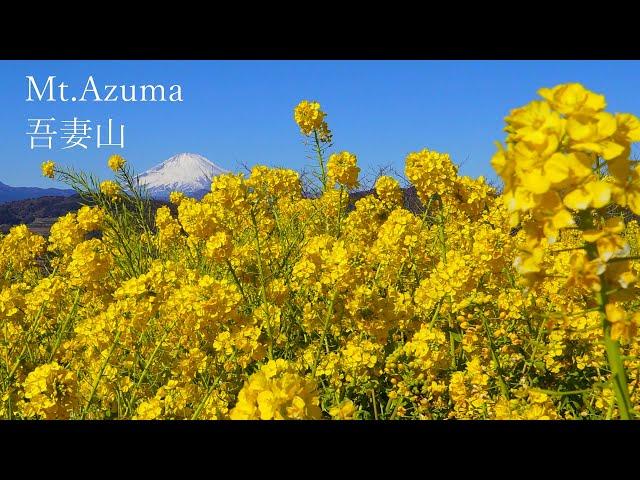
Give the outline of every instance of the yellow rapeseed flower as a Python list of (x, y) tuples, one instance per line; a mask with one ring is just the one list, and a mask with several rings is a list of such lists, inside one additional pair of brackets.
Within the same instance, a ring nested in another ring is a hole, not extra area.
[(111, 199), (117, 199), (120, 195), (122, 191), (119, 185), (115, 182), (110, 180), (105, 180), (100, 185), (100, 191), (107, 197)]
[(55, 168), (55, 163), (52, 161), (45, 161), (47, 162), (43, 162), (41, 168), (43, 176), (50, 178), (54, 178)]
[(108, 164), (109, 168), (115, 172), (119, 171), (120, 170), (125, 166), (126, 162), (126, 160), (121, 156), (117, 154), (115, 154), (110, 156), (108, 160)]

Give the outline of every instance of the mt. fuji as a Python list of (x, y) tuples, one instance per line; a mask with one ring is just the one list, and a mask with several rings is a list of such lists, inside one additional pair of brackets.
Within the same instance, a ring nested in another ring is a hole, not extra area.
[(201, 155), (190, 153), (181, 153), (172, 157), (138, 176), (138, 183), (145, 186), (150, 196), (157, 199), (167, 199), (172, 191), (180, 191), (191, 197), (202, 198), (210, 189), (212, 177), (229, 172), (214, 164)]

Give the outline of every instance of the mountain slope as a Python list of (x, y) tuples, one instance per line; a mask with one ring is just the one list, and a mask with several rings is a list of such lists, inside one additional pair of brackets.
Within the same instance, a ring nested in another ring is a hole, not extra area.
[(228, 172), (200, 155), (189, 153), (182, 153), (172, 157), (138, 176), (139, 184), (145, 186), (150, 196), (157, 199), (166, 199), (172, 191), (180, 191), (190, 196), (200, 198), (210, 190), (211, 180), (214, 176)]
[(0, 182), (0, 203), (4, 203), (12, 201), (20, 200), (43, 197), (44, 196), (59, 196), (66, 197), (74, 194), (75, 192), (71, 190), (52, 188), (24, 187), (13, 187)]
[[(0, 233), (6, 233), (12, 225), (27, 224), (31, 227), (45, 223), (47, 227), (43, 229), (31, 228), (38, 233), (47, 234), (48, 228), (57, 218), (69, 212), (78, 210), (84, 203), (78, 195), (64, 197), (56, 196), (49, 196), (5, 203), (0, 205)], [(404, 207), (415, 213), (421, 213), (423, 208), (416, 194), (414, 186), (404, 189)], [(356, 201), (366, 196), (374, 194), (374, 189), (350, 193), (350, 211)], [(154, 210), (163, 205), (168, 205), (175, 217), (176, 213), (175, 207), (160, 200), (152, 201)]]
[(75, 211), (82, 206), (81, 198), (77, 195), (70, 196), (45, 196), (37, 198), (13, 201), (0, 205), (0, 231), (6, 231), (11, 226), (19, 224), (29, 224), (33, 222), (38, 218), (57, 218), (71, 211)]
[[(49, 228), (59, 217), (71, 212), (75, 212), (85, 204), (89, 203), (77, 194), (65, 197), (57, 196), (48, 196), (30, 199), (8, 202), (0, 205), (0, 233), (6, 233), (13, 225), (26, 224), (37, 233), (48, 235)], [(153, 213), (161, 206), (168, 206), (175, 217), (177, 213), (174, 206), (165, 202), (157, 200), (151, 200), (151, 206)]]

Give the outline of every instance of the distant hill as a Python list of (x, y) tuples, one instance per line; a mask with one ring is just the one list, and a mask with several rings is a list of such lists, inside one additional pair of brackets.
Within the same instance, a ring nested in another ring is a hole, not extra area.
[[(0, 232), (7, 232), (12, 225), (26, 224), (39, 233), (47, 234), (50, 226), (59, 217), (73, 211), (77, 211), (84, 203), (79, 195), (75, 194), (70, 196), (46, 196), (30, 199), (8, 202), (0, 205)], [(421, 212), (423, 208), (418, 198), (414, 187), (404, 188), (405, 208), (415, 213)], [(374, 189), (357, 192), (351, 192), (350, 197), (351, 208), (358, 199), (375, 193)], [(152, 200), (154, 209), (169, 203), (159, 200)], [(175, 206), (169, 205), (175, 216), (176, 211)]]
[[(78, 194), (65, 197), (57, 196), (46, 196), (38, 198), (22, 200), (0, 204), (0, 232), (6, 233), (13, 225), (25, 224), (37, 233), (47, 235), (50, 227), (59, 217), (71, 212), (79, 210), (85, 203)], [(157, 200), (152, 200), (154, 210), (168, 203)], [(175, 215), (176, 214), (174, 205), (169, 205)]]
[(70, 196), (76, 193), (72, 190), (52, 188), (24, 187), (13, 187), (0, 182), (0, 204), (13, 201), (48, 196), (56, 196), (61, 197)]
[[(414, 213), (423, 213), (424, 208), (418, 197), (414, 186), (410, 186), (410, 187), (402, 189), (404, 196), (404, 208)], [(353, 192), (350, 193), (350, 208), (360, 199), (370, 195), (375, 195), (375, 189), (366, 190)]]
[(19, 224), (32, 224), (36, 219), (43, 218), (56, 218), (64, 215), (69, 212), (78, 210), (82, 205), (80, 197), (76, 194), (71, 196), (44, 196), (37, 198), (8, 202), (0, 205), (0, 227), (4, 227), (3, 230), (7, 230), (11, 226)]

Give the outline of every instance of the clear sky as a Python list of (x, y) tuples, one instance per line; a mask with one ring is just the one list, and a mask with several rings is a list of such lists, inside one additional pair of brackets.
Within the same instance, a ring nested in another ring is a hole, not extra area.
[[(241, 164), (262, 164), (300, 169), (309, 164), (300, 133), (293, 119), (293, 108), (301, 99), (319, 100), (334, 134), (335, 149), (355, 152), (365, 173), (389, 165), (402, 173), (406, 154), (424, 148), (450, 153), (464, 175), (495, 177), (489, 162), (495, 150), (494, 141), (504, 141), (503, 118), (510, 110), (537, 98), (536, 89), (566, 82), (581, 82), (588, 88), (606, 95), (610, 110), (640, 114), (640, 61), (0, 61), (0, 181), (15, 186), (61, 186), (40, 176), (40, 163), (47, 159), (109, 177), (106, 160), (111, 153), (121, 153), (140, 173), (179, 152), (199, 153), (225, 169), (241, 171)], [(50, 74), (69, 85), (66, 96), (80, 95), (90, 74), (103, 94), (103, 85), (142, 85), (147, 84), (182, 85), (183, 103), (66, 102), (26, 102), (30, 74), (42, 85)], [(60, 121), (75, 118), (106, 126), (108, 117), (125, 126), (125, 148), (96, 148), (95, 129), (88, 133), (92, 138), (83, 142), (89, 147), (61, 150)], [(30, 149), (29, 118), (56, 118), (53, 129), (58, 131), (51, 149)]]

